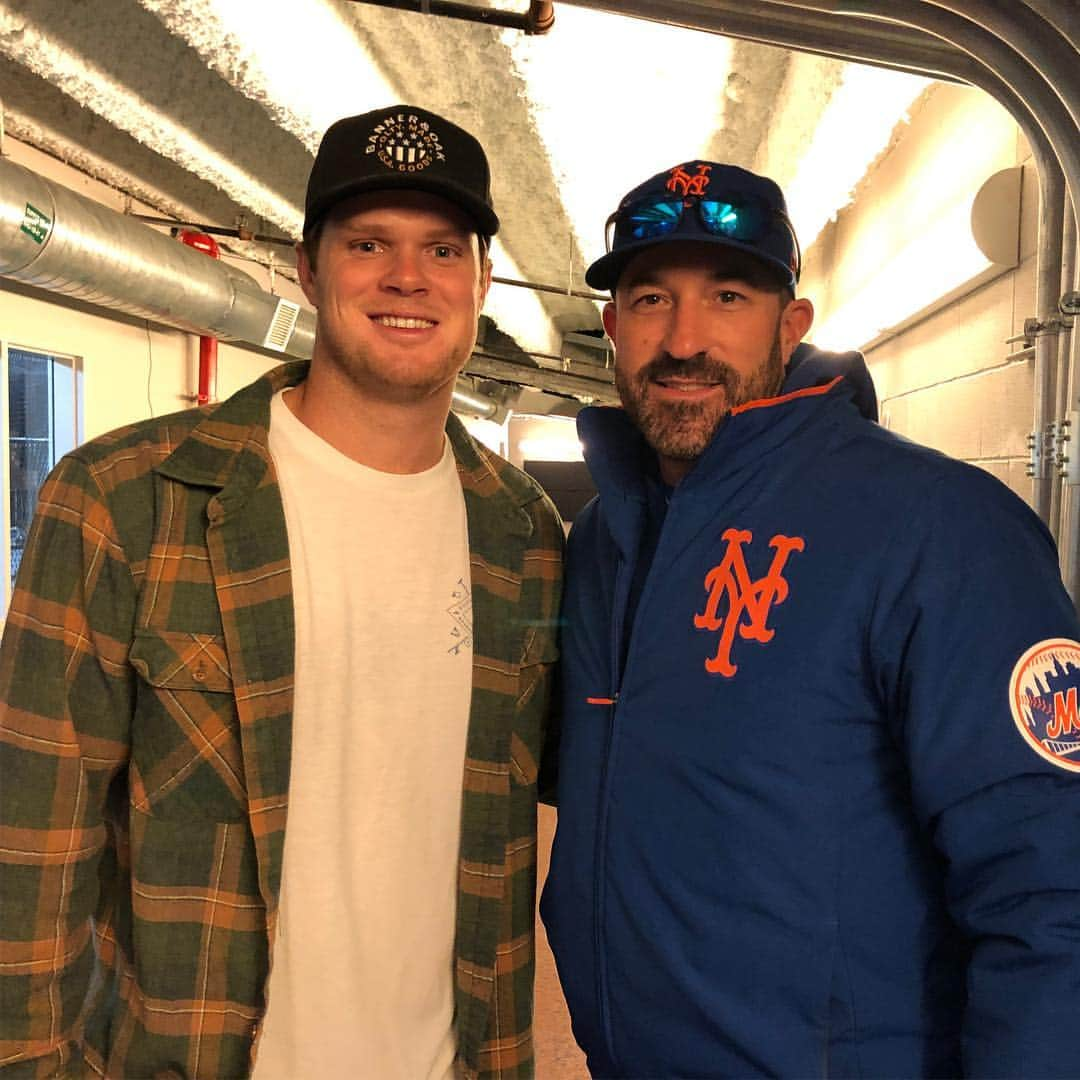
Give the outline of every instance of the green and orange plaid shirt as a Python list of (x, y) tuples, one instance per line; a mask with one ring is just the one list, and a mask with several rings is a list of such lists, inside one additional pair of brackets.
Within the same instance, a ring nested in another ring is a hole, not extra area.
[[(142, 422), (89, 442), (62, 460), (44, 486), (0, 647), (0, 1068), (6, 1076), (235, 1077), (248, 1076), (257, 1044), (275, 928), (288, 800), (294, 648), (290, 568), (282, 504), (267, 443), (272, 393), (305, 377), (306, 364), (287, 364), (215, 407)], [(452, 416), (447, 424), (465, 497), (470, 547), (474, 628), (473, 687), (465, 766), (455, 957), (458, 1070), (460, 1076), (531, 1077), (536, 780), (550, 694), (560, 587), (562, 532), (557, 513), (533, 482), (475, 443)], [(342, 1076), (363, 1074), (363, 1046), (342, 1065)]]

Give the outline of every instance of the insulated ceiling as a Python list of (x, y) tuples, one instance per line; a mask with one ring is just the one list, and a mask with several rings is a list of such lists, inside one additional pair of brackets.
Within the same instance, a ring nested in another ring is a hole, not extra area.
[[(0, 100), (6, 132), (147, 203), (164, 216), (295, 238), (299, 232), (306, 175), (322, 130), (341, 116), (408, 101), (435, 110), (476, 133), (492, 158), (494, 198), (504, 225), (495, 252), (496, 276), (556, 286), (562, 294), (497, 284), (486, 309), (522, 348), (539, 355), (560, 353), (565, 332), (599, 329), (598, 305), (571, 293), (584, 290), (584, 267), (602, 252), (603, 219), (624, 191), (655, 171), (696, 156), (719, 159), (768, 172), (786, 186), (805, 248), (889, 142), (924, 80), (555, 2), (555, 27), (545, 36), (344, 0), (0, 0)], [(526, 0), (473, 4), (525, 12)]]

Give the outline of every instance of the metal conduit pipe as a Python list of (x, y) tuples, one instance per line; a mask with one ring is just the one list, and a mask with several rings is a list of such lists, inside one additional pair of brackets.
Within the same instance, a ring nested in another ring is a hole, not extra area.
[(886, 44), (879, 24), (856, 18), (843, 20), (810, 12), (787, 12), (761, 0), (710, 0), (709, 5), (688, 15), (686, 3), (681, 0), (626, 0), (617, 4), (607, 0), (559, 0), (564, 4), (698, 29), (744, 40), (789, 48), (837, 59), (867, 63), (894, 70), (950, 81), (968, 81), (965, 68), (971, 63), (967, 57), (931, 35), (899, 27), (889, 33)]
[[(578, 6), (691, 25), (709, 31), (814, 52), (844, 60), (875, 63), (918, 74), (958, 79), (986, 91), (1013, 115), (1030, 144), (1040, 178), (1057, 166), (1058, 156), (1031, 109), (1001, 77), (969, 55), (944, 44), (940, 37), (890, 22), (888, 33), (883, 33), (882, 18), (835, 12), (835, 5), (817, 4), (807, 13), (806, 4), (791, 0), (711, 0), (710, 7), (688, 20), (684, 4), (674, 0), (625, 0), (617, 8), (606, 0), (562, 0)], [(952, 23), (952, 29), (957, 32), (963, 21), (943, 13)], [(894, 38), (915, 34), (897, 47)], [(924, 40), (936, 43), (931, 47), (919, 43)], [(897, 4), (888, 9), (895, 14)]]
[[(1044, 132), (1064, 170), (1075, 210), (1080, 208), (1080, 136), (1070, 110), (1063, 105), (1061, 95), (1075, 103), (1080, 96), (1080, 84), (1075, 73), (1071, 73), (1063, 86), (1056, 91), (1050, 87), (1040, 71), (1029, 63), (1007, 43), (972, 21), (971, 15), (956, 15), (923, 0), (841, 0), (765, 0), (766, 4), (790, 8), (808, 8), (834, 16), (839, 20), (856, 17), (921, 29), (954, 44), (976, 62), (969, 80), (1005, 105), (1028, 134), (1028, 117)], [(985, 5), (969, 0), (966, 6), (974, 13)], [(1023, 104), (1023, 114), (1019, 116), (1012, 104), (1018, 99)]]
[[(1059, 483), (1052, 468), (1051, 449), (1046, 438), (1048, 424), (1054, 417), (1054, 390), (1058, 382), (1067, 381), (1067, 371), (1058, 369), (1059, 353), (1058, 340), (1055, 335), (1040, 330), (1036, 333), (1033, 381), (1033, 430), (1035, 441), (1032, 500), (1035, 511), (1054, 530), (1051, 515), (1053, 487)], [(1038, 323), (1045, 324), (1057, 316), (1061, 289), (1065, 196), (1064, 180), (1059, 169), (1053, 166), (1040, 175), (1041, 194), (1037, 244), (1038, 252), (1036, 275), (1036, 308)]]
[(1058, 0), (1024, 0), (1025, 6), (1034, 11), (1047, 22), (1057, 29), (1059, 33), (1077, 49), (1080, 50), (1080, 10), (1073, 3), (1066, 4)]
[(1040, 74), (1051, 90), (1059, 95), (1060, 99), (1072, 116), (1075, 125), (1080, 126), (1080, 94), (1078, 90), (1076, 49), (1064, 38), (1059, 30), (1042, 16), (1012, 1), (1007, 8), (994, 0), (973, 5), (969, 0), (959, 4), (956, 0), (928, 0), (933, 5), (974, 22), (1006, 43)]
[[(968, 70), (968, 81), (986, 91), (1003, 103), (1001, 89), (1007, 90), (1012, 98), (1023, 102), (1025, 112), (1045, 133), (1063, 167), (1075, 205), (1080, 184), (1080, 142), (1075, 121), (1059, 95), (1074, 100), (1080, 96), (1080, 86), (1075, 75), (1070, 76), (1063, 87), (1056, 91), (1048, 85), (1042, 73), (1004, 41), (980, 26), (968, 15), (961, 16), (921, 0), (764, 0), (766, 7), (811, 10), (834, 18), (838, 25), (851, 18), (922, 30), (956, 46), (975, 63)], [(982, 4), (972, 2), (967, 5), (973, 11), (980, 9)]]
[[(1062, 132), (1067, 149), (1061, 158), (1043, 131), (1038, 116), (993, 69), (985, 66), (975, 57), (942, 43), (951, 39), (945, 30), (964, 36), (964, 21), (941, 11), (946, 27), (938, 18), (935, 33), (913, 30), (905, 23), (896, 24), (894, 16), (908, 7), (890, 0), (889, 6), (879, 5), (880, 13), (869, 16), (853, 13), (849, 6), (839, 10), (835, 3), (814, 3), (810, 0), (711, 0), (710, 7), (687, 17), (685, 4), (675, 0), (625, 0), (616, 7), (608, 0), (562, 0), (577, 6), (678, 23), (717, 33), (814, 52), (844, 60), (875, 63), (914, 73), (961, 80), (986, 91), (1013, 115), (1029, 143), (1041, 178), (1060, 159), (1069, 173), (1069, 160), (1077, 169), (1069, 178), (1075, 208), (1080, 176), (1080, 156), (1074, 130)], [(1062, 109), (1051, 94), (1051, 108)], [(1066, 129), (1074, 128), (1067, 116)], [(881, 25), (889, 22), (887, 34)], [(997, 40), (983, 32), (993, 43)]]
[[(1057, 339), (1058, 355), (1056, 368), (1060, 375), (1056, 389), (1055, 416), (1063, 419), (1063, 429), (1060, 433), (1062, 452), (1066, 460), (1060, 464), (1075, 461), (1071, 469), (1058, 469), (1061, 474), (1072, 472), (1080, 461), (1076, 461), (1077, 451), (1070, 445), (1080, 439), (1080, 431), (1071, 431), (1076, 425), (1070, 418), (1075, 391), (1073, 384), (1076, 375), (1070, 366), (1071, 335), (1063, 332)], [(1077, 245), (1076, 218), (1067, 202), (1063, 205), (1064, 219), (1062, 247), (1061, 290), (1063, 294), (1071, 289), (1077, 272)], [(1068, 479), (1062, 474), (1053, 486), (1050, 525), (1055, 539), (1059, 539), (1064, 528), (1070, 499)], [(1059, 559), (1064, 580), (1067, 565), (1071, 560), (1071, 554), (1067, 548), (1059, 546)]]
[[(943, 43), (943, 37), (890, 21), (887, 33), (882, 23), (903, 9), (900, 4), (880, 5), (881, 15), (866, 17), (828, 3), (808, 4), (797, 0), (711, 0), (710, 7), (688, 20), (684, 4), (674, 0), (626, 0), (617, 7), (604, 0), (562, 0), (578, 6), (674, 22), (749, 40), (761, 41), (847, 60), (873, 63), (913, 73), (967, 82), (989, 93), (1013, 115), (1031, 146), (1040, 176), (1059, 156), (1043, 131), (1037, 115), (996, 72), (968, 54)], [(1075, 133), (1063, 132), (1068, 151), (1062, 160), (1068, 174), (1067, 158), (1071, 155), (1080, 178), (1080, 158)], [(963, 20), (942, 12), (954, 32), (963, 36)], [(1051, 94), (1051, 107), (1062, 110)], [(1066, 117), (1066, 128), (1072, 130), (1071, 118)]]
[[(1076, 603), (1080, 597), (1080, 481), (1080, 466), (1080, 430), (1072, 430), (1066, 453), (1073, 467), (1070, 471), (1070, 480), (1064, 486), (1060, 543), (1063, 579), (1070, 594)], [(1074, 318), (1072, 328), (1068, 335), (1068, 394), (1066, 410), (1070, 413), (1080, 410), (1080, 321)], [(1067, 241), (1071, 237), (1073, 259), (1072, 290), (1080, 295), (1080, 223), (1073, 213), (1067, 226)]]

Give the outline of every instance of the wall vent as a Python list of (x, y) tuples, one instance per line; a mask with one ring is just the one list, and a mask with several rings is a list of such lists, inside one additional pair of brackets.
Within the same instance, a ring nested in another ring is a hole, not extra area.
[(263, 342), (263, 346), (269, 349), (280, 352), (284, 352), (298, 320), (301, 307), (297, 304), (282, 298), (278, 300), (277, 307)]

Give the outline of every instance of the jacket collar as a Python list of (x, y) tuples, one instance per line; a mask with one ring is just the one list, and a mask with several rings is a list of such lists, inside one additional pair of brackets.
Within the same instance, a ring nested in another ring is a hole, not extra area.
[(310, 361), (299, 361), (280, 365), (208, 411), (177, 447), (156, 469), (162, 475), (193, 485), (222, 489), (228, 486), (237, 486), (246, 491), (258, 484), (270, 463), (268, 440), (271, 399), (279, 390), (299, 383), (307, 376)]
[[(860, 353), (833, 354), (800, 344), (789, 363), (784, 384), (778, 396), (751, 402), (738, 408), (721, 424), (709, 445), (677, 490), (681, 493), (699, 490), (717, 479), (760, 461), (763, 457), (790, 442), (806, 424), (836, 410), (856, 409), (869, 419), (876, 419), (876, 404), (872, 382)], [(588, 407), (578, 414), (578, 431), (590, 473), (610, 512), (617, 502), (641, 503), (647, 499), (646, 478), (657, 473), (656, 456), (622, 409), (615, 407)]]
[(496, 530), (492, 535), (496, 538), (499, 533), (527, 538), (532, 534), (532, 519), (522, 508), (541, 497), (539, 491), (518, 473), (472, 438), (458, 417), (451, 413), (447, 419), (446, 430), (456, 461), (471, 528), (474, 521), (478, 500), (483, 500), (483, 519), (487, 527)]

